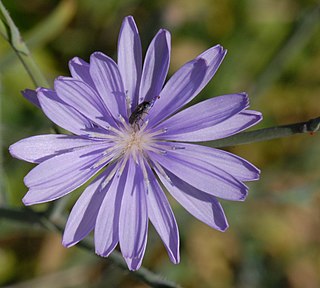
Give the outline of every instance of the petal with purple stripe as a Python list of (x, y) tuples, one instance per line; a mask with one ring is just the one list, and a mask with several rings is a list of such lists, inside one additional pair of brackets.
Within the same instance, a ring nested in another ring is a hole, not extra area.
[(170, 33), (167, 30), (161, 29), (155, 36), (151, 42), (147, 51), (144, 63), (142, 74), (140, 90), (139, 97), (139, 103), (146, 101), (151, 101), (154, 97), (158, 96), (162, 88), (168, 72), (170, 61), (171, 39)]
[(196, 60), (200, 58), (205, 60), (207, 64), (208, 68), (201, 84), (196, 92), (196, 94), (200, 93), (201, 90), (205, 87), (215, 74), (223, 60), (225, 56), (227, 51), (223, 49), (222, 45), (217, 45), (203, 52), (203, 53), (196, 57)]
[(248, 110), (245, 110), (229, 118), (224, 121), (213, 126), (193, 131), (180, 134), (171, 135), (167, 135), (166, 130), (162, 130), (165, 132), (162, 135), (156, 136), (160, 139), (179, 141), (195, 142), (215, 140), (228, 137), (238, 133), (251, 127), (259, 123), (262, 119), (262, 115), (260, 112)]
[(150, 125), (154, 125), (163, 120), (175, 112), (180, 108), (192, 100), (196, 95), (195, 93), (201, 84), (205, 75), (207, 68), (205, 60), (201, 59), (197, 59), (187, 63), (178, 70), (169, 80), (164, 87), (160, 94), (160, 98), (156, 101), (150, 112), (150, 115), (148, 116)]
[(69, 69), (71, 74), (74, 79), (83, 81), (84, 82), (94, 89), (95, 89), (95, 86), (91, 77), (89, 69), (90, 69), (90, 64), (78, 57), (75, 57), (69, 61)]
[(133, 258), (125, 257), (124, 258), (130, 271), (134, 271), (138, 270), (141, 266), (143, 258), (145, 253), (147, 241), (146, 242), (145, 240), (144, 245), (141, 251), (138, 255)]
[(40, 163), (48, 159), (61, 154), (69, 152), (76, 148), (84, 148), (90, 145), (99, 144), (99, 141), (94, 141), (88, 138), (84, 138), (76, 136), (70, 135), (61, 135), (50, 134), (46, 135), (40, 135), (27, 138), (21, 140), (15, 143), (10, 146), (9, 150), (12, 156), (16, 158), (24, 160), (33, 163)]
[(103, 127), (109, 128), (110, 124), (111, 125), (115, 126), (114, 121), (110, 115), (107, 111), (102, 101), (93, 88), (81, 81), (72, 78), (60, 77), (56, 79), (54, 85), (58, 95), (64, 102), (73, 107), (87, 118), (99, 125)]
[(64, 246), (69, 247), (73, 246), (87, 236), (93, 229), (96, 223), (96, 219), (103, 200), (105, 196), (108, 187), (102, 188), (102, 184), (108, 174), (115, 165), (111, 165), (93, 181), (90, 183), (80, 196), (76, 203), (73, 207), (68, 218), (65, 229), (63, 235), (63, 240), (62, 242)]
[(74, 151), (56, 156), (41, 163), (30, 171), (25, 177), (24, 180), (26, 186), (30, 188), (28, 192), (23, 199), (24, 205), (29, 205), (51, 201), (59, 198), (71, 192), (82, 185), (100, 170), (104, 165), (97, 166), (93, 165), (103, 156), (101, 156), (106, 147), (104, 143), (94, 149), (91, 147)]
[(247, 187), (241, 182), (228, 173), (202, 160), (193, 157), (188, 158), (181, 155), (172, 153), (168, 149), (164, 155), (153, 153), (155, 152), (149, 152), (151, 160), (158, 162), (161, 166), (165, 168), (185, 182), (204, 192), (223, 199), (237, 201), (243, 201), (247, 195)]
[(119, 242), (121, 251), (124, 257), (133, 259), (139, 256), (144, 249), (145, 243), (147, 240), (148, 217), (144, 181), (141, 169), (136, 164), (132, 158), (129, 158), (127, 163), (128, 167), (128, 173), (124, 189), (120, 212), (119, 229)]
[(244, 93), (239, 94), (232, 94), (215, 97), (192, 106), (176, 114), (156, 127), (155, 129), (165, 129), (166, 131), (165, 136), (170, 135), (181, 134), (194, 131), (213, 126), (237, 114), (248, 107), (249, 103), (248, 96)]
[(119, 240), (119, 218), (124, 188), (127, 175), (127, 169), (124, 170), (121, 176), (115, 175), (111, 180), (108, 186), (107, 192), (101, 205), (97, 218), (94, 235), (95, 247), (96, 254), (106, 257), (113, 251), (117, 244)]
[(90, 73), (98, 92), (112, 116), (116, 119), (118, 119), (120, 115), (127, 119), (127, 111), (125, 93), (122, 79), (117, 65), (111, 58), (100, 52), (96, 52), (91, 55), (90, 60)]
[(21, 90), (22, 95), (30, 102), (39, 108), (41, 108), (37, 95), (37, 91), (35, 90), (30, 89), (26, 89), (22, 91)]
[(119, 35), (118, 44), (118, 65), (120, 73), (122, 77), (125, 89), (126, 95), (131, 101), (132, 108), (138, 106), (138, 96), (141, 77), (142, 65), (142, 51), (140, 38), (139, 33), (132, 15), (124, 18)]
[(169, 203), (163, 191), (153, 173), (148, 165), (146, 165), (148, 175), (148, 179), (150, 182), (150, 189), (147, 194), (148, 215), (151, 222), (160, 236), (168, 252), (168, 254), (172, 262), (176, 264), (180, 262), (179, 247), (179, 233), (177, 224), (173, 213)]
[(199, 190), (185, 182), (180, 179), (169, 171), (166, 171), (168, 178), (169, 176), (170, 182), (162, 174), (157, 171), (157, 173), (162, 182), (172, 196), (191, 214), (199, 220), (203, 222), (209, 226), (213, 228), (221, 231), (225, 231), (228, 227), (228, 223), (221, 205), (215, 197)]
[(220, 169), (230, 174), (237, 179), (241, 181), (251, 181), (259, 179), (260, 170), (250, 163), (244, 159), (229, 152), (201, 145), (183, 143), (179, 143), (167, 142), (166, 145), (167, 149), (171, 149), (171, 153), (180, 155), (182, 157), (189, 159), (195, 158), (201, 160), (219, 168)]
[(55, 91), (48, 89), (43, 88), (38, 91), (37, 95), (42, 109), (46, 116), (56, 124), (61, 127), (77, 135), (84, 135), (87, 133), (84, 131), (93, 126), (91, 121), (90, 121), (75, 109), (63, 101), (58, 96)]

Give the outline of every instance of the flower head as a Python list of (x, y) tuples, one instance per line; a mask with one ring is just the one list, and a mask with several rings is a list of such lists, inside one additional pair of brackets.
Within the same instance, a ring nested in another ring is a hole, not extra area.
[(24, 139), (12, 145), (9, 150), (13, 156), (38, 165), (27, 174), (24, 180), (29, 190), (23, 199), (25, 206), (55, 200), (73, 191), (94, 176), (98, 175), (85, 189), (71, 211), (63, 236), (63, 245), (69, 247), (84, 239), (93, 229), (96, 253), (102, 256), (108, 256), (118, 244), (130, 270), (134, 270), (140, 267), (145, 251), (149, 219), (162, 239), (172, 262), (179, 263), (179, 234), (176, 221), (161, 185), (189, 212), (201, 221), (214, 228), (223, 231), (227, 229), (228, 224), (218, 198), (239, 201), (245, 200), (248, 188), (242, 182), (259, 179), (259, 170), (245, 160), (227, 152), (195, 144), (193, 142), (214, 140), (235, 134), (261, 121), (261, 113), (247, 110), (249, 103), (246, 93), (232, 94), (212, 98), (181, 111), (176, 112), (193, 99), (213, 77), (227, 52), (220, 46), (214, 46), (180, 68), (164, 85), (168, 70), (170, 57), (170, 33), (162, 29), (154, 37), (148, 49), (143, 64), (139, 34), (133, 18), (129, 16), (124, 19), (119, 36), (117, 63), (101, 52), (91, 54), (90, 64), (76, 57), (69, 64), (72, 77), (58, 77), (54, 83), (54, 90), (42, 88), (23, 91), (24, 96), (41, 108), (48, 118), (61, 127), (70, 131), (73, 135), (40, 135)]

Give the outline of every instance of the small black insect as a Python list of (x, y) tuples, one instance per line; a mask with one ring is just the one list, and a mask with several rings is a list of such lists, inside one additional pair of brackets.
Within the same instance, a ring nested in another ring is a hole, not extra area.
[(156, 97), (150, 101), (145, 101), (139, 104), (132, 113), (130, 117), (129, 118), (129, 122), (131, 125), (134, 124), (139, 124), (140, 121), (143, 120), (143, 116), (146, 114), (148, 114), (149, 110), (153, 107), (155, 100), (161, 98), (158, 96)]
[(142, 116), (145, 114), (147, 114), (151, 107), (151, 102), (149, 101), (145, 101), (141, 103), (140, 103), (135, 109), (132, 113), (129, 119), (129, 123), (132, 124), (139, 122), (141, 119), (142, 121)]

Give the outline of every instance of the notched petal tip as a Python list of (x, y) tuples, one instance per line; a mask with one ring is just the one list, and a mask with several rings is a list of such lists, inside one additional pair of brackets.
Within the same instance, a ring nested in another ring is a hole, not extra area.
[(96, 249), (95, 248), (95, 253), (96, 255), (102, 257), (106, 257), (102, 254), (104, 253), (102, 253)]
[(142, 262), (142, 259), (140, 258), (136, 258), (124, 257), (125, 260), (130, 271), (134, 271), (138, 270), (141, 266)]
[(77, 244), (79, 241), (71, 240), (69, 239), (65, 239), (65, 236), (63, 236), (62, 242), (61, 242), (64, 247), (69, 248)]
[(20, 153), (16, 150), (20, 150), (18, 148), (20, 143), (22, 140), (19, 141), (9, 146), (8, 150), (9, 150), (10, 155), (14, 157), (15, 158), (24, 160), (20, 157), (19, 156)]
[(256, 117), (252, 120), (255, 120), (251, 122), (250, 126), (247, 127), (246, 129), (247, 129), (252, 126), (257, 124), (261, 121), (263, 120), (263, 116), (261, 112), (253, 110), (247, 110), (243, 111), (243, 114), (246, 115), (248, 115)]
[(227, 219), (225, 225), (221, 226), (219, 231), (224, 232), (229, 228), (229, 223), (228, 225)]
[[(71, 60), (70, 59), (68, 63), (69, 69), (71, 72), (72, 74), (72, 70), (75, 69), (80, 66), (89, 66), (89, 63), (88, 63), (79, 57), (75, 56), (77, 57), (73, 57)], [(72, 78), (74, 78), (73, 76)]]
[(219, 44), (213, 47), (217, 47), (219, 50), (219, 52), (217, 53), (222, 54), (220, 55), (224, 58), (227, 53), (227, 49), (225, 49), (222, 45)]
[(242, 193), (241, 197), (238, 197), (240, 198), (236, 200), (242, 202), (245, 201), (248, 195), (248, 188), (246, 189), (241, 191)]
[(106, 59), (110, 59), (112, 60), (111, 58), (102, 52), (100, 51), (97, 51), (93, 52), (90, 56), (90, 63), (95, 60), (94, 58), (105, 61)]
[(210, 49), (218, 49), (219, 51), (219, 53), (224, 53), (224, 54), (228, 51), (220, 44), (218, 44), (214, 46)]
[(28, 192), (22, 199), (23, 204), (26, 206), (30, 206), (34, 204), (38, 204), (36, 203), (35, 202), (30, 200), (28, 196)]
[(159, 28), (158, 34), (162, 34), (162, 33), (166, 34), (166, 33), (170, 34), (170, 33), (167, 29), (161, 28), (160, 30)]
[(261, 112), (257, 111), (255, 111), (256, 116), (258, 116), (258, 119), (256, 123), (261, 122), (259, 121), (263, 120), (263, 114)]
[(155, 38), (158, 37), (165, 37), (166, 39), (167, 44), (170, 49), (171, 42), (170, 44), (171, 40), (171, 33), (167, 30), (163, 28), (161, 28), (156, 35)]
[(35, 89), (37, 90), (28, 89), (24, 89), (26, 90), (21, 91), (21, 93), (25, 99), (26, 99), (33, 104), (39, 108), (40, 108), (40, 104), (38, 99), (37, 96), (37, 92), (39, 88)]
[(73, 81), (77, 81), (81, 82), (80, 81), (71, 77), (65, 76), (58, 76), (54, 81), (54, 85), (55, 87), (56, 83), (64, 82)]
[(101, 257), (107, 258), (105, 257), (107, 257), (112, 253), (114, 249), (113, 249), (106, 253), (103, 249), (103, 251), (100, 251), (96, 246), (95, 253), (95, 254)]
[(179, 253), (176, 257), (175, 255), (169, 254), (170, 261), (174, 264), (179, 264), (180, 262), (180, 255)]
[(130, 22), (133, 23), (131, 22), (135, 23), (134, 17), (131, 15), (129, 15), (125, 17), (124, 16), (123, 23), (126, 22)]
[(74, 58), (70, 59), (68, 63), (69, 67), (75, 64), (80, 64), (79, 60), (78, 62), (78, 57), (72, 57)]

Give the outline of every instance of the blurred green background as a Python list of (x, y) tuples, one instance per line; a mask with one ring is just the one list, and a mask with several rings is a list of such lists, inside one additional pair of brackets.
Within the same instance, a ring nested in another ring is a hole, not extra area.
[[(170, 0), (116, 0), (42, 1), (38, 0), (20, 1), (3, 1), (27, 42), (34, 57), (51, 84), (58, 75), (68, 75), (68, 60), (76, 55), (88, 61), (91, 53), (99, 50), (113, 57), (116, 53), (117, 36), (124, 16), (133, 15), (138, 25), (144, 50), (159, 28), (166, 28), (172, 32), (172, 54), (170, 74), (177, 70), (180, 66), (206, 49), (217, 44), (223, 45), (228, 51), (227, 57), (212, 81), (196, 100), (201, 100), (223, 94), (245, 91), (249, 92), (252, 109), (262, 111), (265, 120), (255, 128), (266, 127), (303, 121), (320, 116), (320, 47), (319, 2), (310, 0)], [(181, 234), (181, 262), (178, 266), (171, 263), (158, 236), (150, 228), (147, 250), (143, 265), (171, 280), (178, 282), (184, 287), (222, 287), (272, 287), (313, 288), (320, 287), (320, 162), (319, 135), (304, 134), (270, 141), (228, 148), (228, 150), (248, 159), (262, 170), (261, 180), (250, 184), (250, 194), (244, 203), (222, 202), (231, 227), (224, 234), (211, 229), (190, 216), (176, 202), (172, 203)], [(47, 232), (27, 225), (0, 219), (0, 286), (21, 287), (148, 287), (106, 260), (78, 247), (67, 249), (61, 246), (61, 235)], [(22, 207), (21, 199), (27, 190), (23, 183), (23, 178), (33, 165), (11, 158), (7, 150), (9, 145), (24, 137), (52, 132), (51, 124), (44, 115), (22, 97), (20, 91), (26, 88), (34, 88), (30, 79), (6, 42), (0, 38), (1, 104), (1, 147), (3, 151), (0, 202), (11, 207)], [(68, 211), (80, 193), (76, 192), (69, 199), (64, 214)], [(39, 210), (45, 209), (45, 204), (34, 208)]]

